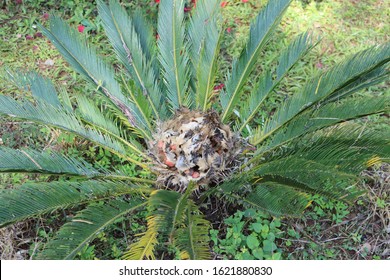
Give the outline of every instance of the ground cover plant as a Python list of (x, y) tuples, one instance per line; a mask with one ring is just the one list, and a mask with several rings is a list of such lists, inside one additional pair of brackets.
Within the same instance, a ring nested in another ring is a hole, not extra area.
[[(4, 202), (28, 195), (38, 203), (25, 209), (12, 202), (18, 215), (4, 203), (4, 225), (9, 223), (56, 209), (93, 201), (61, 229), (38, 256), (46, 258), (61, 257), (72, 257), (107, 224), (132, 211), (146, 207), (148, 218), (147, 230), (140, 240), (131, 247), (127, 256), (134, 258), (154, 258), (153, 247), (159, 240), (168, 239), (177, 256), (183, 258), (209, 257), (208, 221), (201, 215), (203, 205), (210, 199), (224, 199), (235, 205), (266, 210), (274, 214), (299, 214), (313, 199), (306, 193), (318, 193), (336, 198), (348, 200), (359, 194), (353, 186), (360, 171), (388, 156), (386, 135), (368, 131), (363, 125), (344, 122), (356, 118), (388, 111), (388, 100), (382, 96), (373, 101), (365, 96), (353, 96), (354, 92), (362, 87), (379, 83), (387, 75), (388, 46), (384, 45), (364, 51), (347, 61), (310, 80), (301, 92), (284, 101), (269, 120), (258, 123), (263, 103), (279, 84), (287, 73), (313, 46), (312, 38), (306, 33), (302, 34), (281, 53), (274, 69), (263, 70), (252, 92), (244, 89), (265, 44), (275, 29), (290, 1), (277, 1), (267, 5), (252, 25), (249, 40), (230, 70), (224, 85), (215, 86), (218, 48), (221, 34), (218, 23), (219, 4), (212, 5), (210, 10), (199, 1), (190, 18), (186, 18), (183, 3), (175, 7), (168, 1), (160, 5), (157, 46), (151, 42), (155, 37), (152, 31), (146, 38), (136, 29), (142, 18), (134, 16), (132, 33), (128, 39), (116, 27), (113, 11), (123, 17), (119, 26), (132, 23), (120, 6), (112, 2), (109, 7), (100, 2), (101, 16), (109, 37), (124, 67), (116, 79), (110, 66), (95, 56), (93, 50), (88, 50), (82, 37), (73, 32), (58, 18), (51, 18), (51, 28), (41, 30), (56, 45), (72, 66), (94, 85), (89, 97), (98, 99), (97, 105), (78, 93), (73, 104), (67, 93), (61, 90), (59, 99), (50, 82), (33, 73), (24, 76), (17, 72), (11, 78), (22, 87), (30, 87), (33, 94), (32, 102), (19, 103), (2, 95), (3, 114), (48, 124), (86, 138), (100, 145), (126, 163), (132, 163), (156, 175), (125, 170), (111, 170), (102, 163), (94, 167), (75, 157), (63, 155), (57, 152), (41, 153), (31, 150), (13, 150), (2, 148), (3, 171), (43, 173), (62, 175), (59, 182), (53, 181), (43, 184), (26, 184), (19, 188), (3, 191)], [(173, 23), (189, 20), (188, 32), (184, 34), (183, 25)], [(259, 240), (252, 238), (248, 245), (252, 250)], [(203, 26), (207, 20), (209, 29), (197, 28), (197, 24)], [(260, 23), (267, 24), (269, 30), (259, 28)], [(132, 58), (131, 53), (142, 53), (144, 55)], [(65, 244), (62, 251), (57, 251), (58, 244)], [(53, 170), (53, 162), (62, 167)], [(69, 234), (76, 231), (83, 233), (76, 236)]]

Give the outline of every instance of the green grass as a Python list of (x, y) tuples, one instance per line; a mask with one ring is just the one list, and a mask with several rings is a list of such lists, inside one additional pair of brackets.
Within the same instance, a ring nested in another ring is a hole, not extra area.
[[(226, 215), (224, 223), (214, 227), (211, 233), (216, 258), (236, 259), (384, 259), (390, 256), (385, 242), (390, 238), (388, 228), (390, 198), (388, 181), (384, 180), (389, 173), (388, 166), (374, 168), (366, 173), (365, 187), (369, 190), (368, 195), (358, 201), (357, 205), (349, 206), (340, 202), (328, 200), (317, 196), (302, 219), (282, 219), (278, 225), (272, 217), (257, 213), (256, 217), (240, 211)], [(271, 114), (281, 100), (299, 91), (303, 82), (321, 70), (326, 69), (353, 53), (373, 45), (388, 41), (390, 36), (390, 25), (386, 23), (386, 11), (390, 10), (390, 2), (381, 0), (326, 0), (320, 1), (296, 0), (289, 9), (277, 33), (259, 59), (262, 65), (272, 64), (275, 59), (275, 50), (280, 50), (298, 34), (309, 29), (321, 39), (317, 47), (296, 66), (272, 98), (268, 99), (264, 109), (254, 121), (260, 123)], [(53, 12), (67, 18), (75, 29), (81, 24), (85, 26), (84, 34), (109, 61), (113, 58), (113, 51), (106, 48), (106, 40), (93, 1), (66, 0), (56, 1), (27, 0), (19, 5), (14, 1), (5, 1), (0, 14), (0, 93), (26, 99), (26, 93), (21, 91), (4, 79), (7, 69), (35, 70), (60, 84), (71, 94), (77, 92), (91, 93), (94, 89), (87, 86), (64, 61), (48, 40), (42, 37), (36, 27), (36, 21), (47, 25), (46, 13)], [(72, 136), (28, 123), (16, 123), (0, 117), (0, 122), (7, 124), (0, 127), (0, 145), (19, 147), (29, 146), (60, 149), (69, 154), (77, 154), (103, 166), (122, 165), (115, 157)], [(0, 231), (0, 246), (8, 246), (8, 255), (0, 258), (15, 258), (18, 249), (23, 258), (28, 258), (73, 212), (59, 212)], [(224, 12), (225, 39), (222, 43), (223, 49), (223, 58), (220, 63), (221, 74), (217, 82), (223, 83), (226, 72), (231, 66), (232, 58), (239, 54), (248, 33), (248, 25), (265, 2), (265, 0), (243, 2), (239, 0), (229, 0)], [(99, 235), (97, 239), (85, 248), (78, 257), (82, 259), (98, 259), (118, 258), (126, 248), (128, 238), (143, 229), (142, 217), (132, 217), (129, 221), (122, 220)], [(141, 9), (150, 20), (155, 21), (157, 6), (151, 1), (138, 0), (126, 5), (130, 10)], [(34, 179), (34, 176), (18, 175), (0, 175), (0, 186), (10, 187)], [(373, 96), (386, 94), (390, 97), (389, 81), (359, 93)], [(385, 118), (371, 117), (380, 130), (387, 127)], [(263, 68), (259, 65), (252, 77), (254, 82)], [(127, 172), (136, 173), (134, 166), (126, 165)], [(245, 89), (250, 92), (251, 84)], [(10, 245), (16, 249), (9, 250)]]

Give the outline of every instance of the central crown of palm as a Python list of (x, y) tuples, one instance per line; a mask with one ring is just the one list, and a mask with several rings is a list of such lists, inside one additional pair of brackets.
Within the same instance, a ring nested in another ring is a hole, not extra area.
[[(103, 203), (88, 205), (63, 226), (37, 257), (42, 258), (71, 258), (102, 229), (124, 215), (146, 208), (148, 212), (147, 231), (130, 247), (127, 258), (154, 258), (154, 250), (159, 240), (166, 238), (177, 248), (182, 258), (205, 258), (210, 257), (208, 231), (210, 224), (201, 213), (198, 202), (217, 194), (248, 207), (265, 210), (275, 215), (283, 214), (298, 215), (311, 203), (310, 194), (320, 194), (339, 199), (352, 200), (361, 193), (355, 186), (360, 170), (389, 157), (388, 135), (378, 135), (365, 127), (347, 121), (390, 110), (387, 96), (372, 98), (352, 95), (359, 89), (381, 82), (388, 76), (389, 44), (367, 49), (308, 81), (298, 92), (282, 102), (272, 117), (258, 125), (255, 121), (267, 98), (273, 94), (289, 71), (314, 45), (308, 33), (301, 34), (280, 53), (272, 69), (266, 66), (249, 92), (245, 88), (266, 44), (272, 36), (291, 0), (274, 0), (264, 7), (250, 27), (249, 38), (240, 54), (233, 62), (224, 82), (225, 86), (220, 92), (213, 90), (217, 81), (220, 45), (223, 35), (219, 0), (198, 1), (189, 15), (184, 12), (185, 0), (164, 0), (159, 3), (157, 34), (138, 11), (129, 16), (119, 3), (98, 1), (98, 11), (108, 38), (120, 62), (119, 71), (109, 65), (85, 39), (58, 17), (51, 17), (49, 30), (40, 25), (43, 32), (69, 63), (95, 89), (70, 97), (63, 88), (58, 90), (49, 80), (34, 73), (10, 75), (21, 88), (31, 89), (33, 100), (17, 100), (0, 94), (0, 113), (15, 118), (48, 125), (79, 136), (114, 153), (123, 160), (149, 172), (149, 177), (135, 177), (117, 170), (94, 167), (83, 160), (56, 152), (41, 152), (31, 149), (16, 150), (0, 146), (0, 172), (26, 172), (71, 176), (74, 180), (27, 184), (0, 192), (0, 226), (6, 225), (55, 210), (99, 200)], [(203, 192), (192, 198), (194, 191), (201, 188)]]

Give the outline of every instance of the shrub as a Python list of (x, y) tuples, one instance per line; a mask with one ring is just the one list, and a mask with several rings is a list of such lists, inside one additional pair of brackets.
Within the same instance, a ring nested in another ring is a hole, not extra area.
[[(119, 3), (111, 0), (109, 6), (99, 0), (98, 10), (108, 38), (121, 65), (117, 70), (100, 57), (84, 37), (58, 17), (51, 16), (49, 30), (40, 25), (43, 34), (53, 43), (68, 62), (94, 89), (91, 93), (81, 92), (71, 98), (63, 89), (35, 73), (14, 73), (10, 76), (20, 87), (31, 89), (32, 97), (20, 101), (4, 95), (0, 95), (0, 113), (21, 120), (27, 120), (53, 127), (85, 139), (119, 157), (125, 163), (131, 163), (148, 172), (147, 178), (110, 168), (88, 164), (85, 160), (53, 151), (38, 151), (31, 148), (23, 149), (0, 148), (0, 171), (59, 175), (62, 180), (27, 184), (0, 191), (0, 225), (3, 226), (56, 210), (81, 205), (86, 206), (60, 229), (54, 237), (36, 257), (41, 259), (72, 258), (104, 228), (126, 214), (147, 209), (147, 230), (130, 247), (124, 257), (134, 259), (154, 258), (157, 244), (166, 242), (175, 248), (180, 258), (204, 259), (210, 257), (209, 234), (210, 223), (199, 207), (209, 196), (242, 205), (246, 208), (262, 209), (273, 215), (299, 215), (311, 202), (309, 194), (318, 194), (351, 202), (363, 192), (356, 187), (360, 171), (389, 157), (388, 135), (380, 134), (352, 120), (389, 111), (389, 100), (384, 97), (371, 98), (353, 95), (360, 89), (383, 81), (388, 76), (389, 44), (373, 47), (358, 53), (307, 82), (298, 93), (285, 100), (268, 120), (258, 125), (254, 120), (267, 98), (275, 93), (280, 83), (292, 67), (316, 45), (309, 33), (300, 34), (278, 57), (275, 68), (264, 68), (258, 82), (249, 93), (243, 89), (291, 0), (270, 0), (251, 25), (249, 37), (242, 52), (234, 61), (223, 85), (216, 86), (220, 42), (222, 37), (219, 0), (199, 1), (189, 15), (183, 0), (165, 0), (159, 4), (157, 34), (138, 12), (129, 16)], [(253, 253), (259, 237), (256, 233), (247, 243)]]

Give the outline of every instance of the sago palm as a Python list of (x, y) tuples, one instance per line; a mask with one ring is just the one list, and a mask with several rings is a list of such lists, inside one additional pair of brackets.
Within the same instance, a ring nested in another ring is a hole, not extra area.
[(0, 191), (0, 227), (59, 209), (84, 206), (69, 222), (65, 223), (36, 257), (45, 259), (72, 258), (102, 230), (123, 215), (147, 209), (147, 231), (135, 240), (124, 257), (134, 259), (154, 259), (156, 244), (168, 242), (177, 249), (181, 258), (210, 258), (208, 230), (211, 226), (198, 206), (212, 197), (248, 207), (267, 211), (273, 215), (300, 215), (311, 202), (311, 193), (352, 202), (362, 191), (357, 188), (360, 171), (389, 157), (389, 135), (378, 134), (352, 120), (389, 111), (389, 99), (381, 96), (370, 97), (353, 94), (359, 90), (383, 81), (389, 73), (390, 44), (385, 44), (362, 51), (308, 81), (298, 92), (282, 102), (270, 118), (259, 123), (259, 112), (264, 109), (264, 103), (276, 90), (289, 71), (316, 44), (308, 33), (301, 34), (280, 53), (273, 68), (264, 67), (258, 81), (249, 93), (245, 88), (249, 78), (262, 56), (262, 50), (272, 36), (291, 0), (274, 0), (264, 7), (250, 26), (249, 37), (240, 55), (233, 61), (221, 92), (215, 91), (220, 45), (222, 38), (220, 4), (218, 0), (198, 1), (189, 15), (184, 12), (185, 0), (163, 0), (159, 5), (157, 34), (139, 13), (129, 15), (119, 3), (98, 1), (98, 11), (107, 35), (121, 65), (115, 68), (97, 55), (94, 47), (58, 17), (52, 16), (49, 29), (40, 26), (41, 30), (74, 69), (95, 88), (92, 94), (81, 92), (71, 97), (63, 90), (37, 74), (10, 74), (18, 86), (31, 89), (32, 97), (18, 100), (0, 94), (0, 113), (16, 119), (36, 122), (77, 135), (150, 173), (148, 178), (135, 177), (112, 168), (108, 169), (94, 167), (82, 159), (64, 155), (55, 151), (37, 151), (30, 148), (17, 150), (5, 147), (0, 147), (0, 172), (20, 172), (59, 175), (62, 180), (27, 184)]

